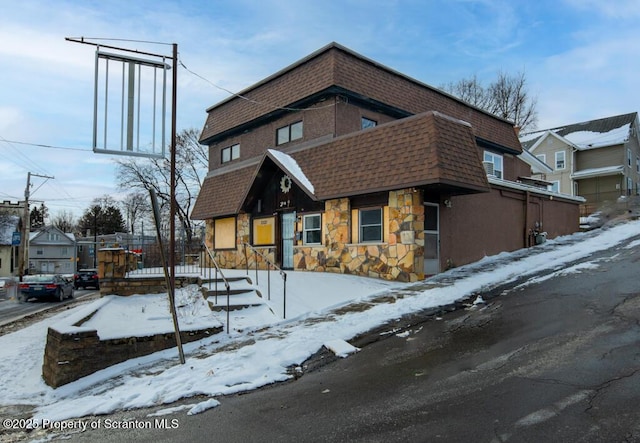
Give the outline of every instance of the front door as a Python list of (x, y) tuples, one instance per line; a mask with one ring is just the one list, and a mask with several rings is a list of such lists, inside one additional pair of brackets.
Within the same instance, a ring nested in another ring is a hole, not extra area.
[(295, 233), (296, 212), (281, 213), (281, 219), (282, 265), (282, 269), (293, 269), (293, 264)]
[(440, 244), (439, 239), (439, 208), (438, 204), (432, 203), (424, 203), (425, 207), (424, 236), (424, 272), (425, 276), (434, 275), (440, 272), (440, 261), (439, 248)]

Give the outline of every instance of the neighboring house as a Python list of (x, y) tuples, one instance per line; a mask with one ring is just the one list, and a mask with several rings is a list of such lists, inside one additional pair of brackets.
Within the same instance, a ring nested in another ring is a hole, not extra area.
[(19, 227), (20, 217), (17, 215), (11, 215), (3, 213), (0, 213), (0, 277), (8, 277), (14, 275), (14, 272), (18, 266), (18, 247), (13, 244), (13, 240), (14, 232), (19, 232)]
[(75, 235), (71, 233), (66, 233), (54, 226), (45, 226), (41, 230), (30, 233), (29, 242), (29, 274), (47, 273), (66, 274), (73, 274), (76, 270), (76, 244)]
[(586, 200), (586, 205), (592, 209), (604, 201), (614, 201), (621, 196), (639, 195), (640, 191), (640, 136), (638, 132), (638, 113), (626, 114), (562, 126), (521, 135), (520, 140), (524, 148), (553, 168), (553, 172), (547, 175), (547, 180), (554, 182), (554, 189), (562, 193), (583, 196)]
[(241, 268), (254, 255), (244, 253), (246, 243), (285, 269), (347, 273), (405, 281), (413, 281), (490, 255), (534, 245), (545, 230), (550, 238), (578, 231), (580, 199), (548, 191), (533, 183), (532, 167), (521, 159), (522, 150), (512, 123), (470, 106), (452, 96), (377, 63), (339, 45), (333, 43), (209, 109), (200, 142), (209, 146), (209, 171), (192, 212), (192, 219), (207, 221), (206, 241), (224, 268)]

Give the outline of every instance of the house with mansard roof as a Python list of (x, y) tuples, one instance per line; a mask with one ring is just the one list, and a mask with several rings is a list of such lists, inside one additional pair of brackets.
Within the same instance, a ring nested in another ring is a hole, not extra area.
[(209, 170), (193, 210), (191, 218), (207, 221), (206, 241), (223, 268), (241, 268), (255, 256), (244, 251), (255, 250), (285, 269), (347, 273), (411, 282), (453, 267), (476, 261), (485, 256), (535, 245), (545, 231), (549, 238), (578, 231), (580, 198), (564, 195), (531, 184), (532, 167), (520, 158), (522, 149), (512, 123), (471, 106), (439, 90), (375, 62), (334, 42), (208, 109), (200, 142), (209, 146)]
[(640, 191), (640, 136), (638, 132), (639, 121), (637, 112), (603, 118), (522, 134), (520, 140), (524, 148), (539, 159), (552, 167), (553, 171), (547, 175), (546, 179), (554, 183), (554, 190), (576, 196), (583, 196), (586, 201), (586, 208), (591, 212), (600, 204), (606, 201), (614, 201), (622, 196), (638, 195)]

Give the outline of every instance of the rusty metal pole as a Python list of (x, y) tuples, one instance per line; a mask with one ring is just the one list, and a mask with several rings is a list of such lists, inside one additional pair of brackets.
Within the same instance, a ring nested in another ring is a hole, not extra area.
[(176, 204), (176, 147), (177, 133), (176, 124), (177, 120), (176, 116), (177, 112), (177, 66), (178, 53), (177, 44), (173, 42), (172, 102), (171, 142), (170, 165), (170, 230), (169, 253), (169, 295), (172, 308), (172, 313), (176, 335), (176, 340), (179, 351), (180, 362), (184, 365), (185, 359), (183, 351), (175, 306), (175, 226)]

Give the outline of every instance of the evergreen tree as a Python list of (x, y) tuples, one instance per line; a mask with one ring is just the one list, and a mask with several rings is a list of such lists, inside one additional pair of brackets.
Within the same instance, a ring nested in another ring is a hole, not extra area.
[(46, 219), (48, 218), (48, 208), (42, 202), (40, 207), (34, 206), (30, 212), (30, 227), (31, 231), (36, 231), (44, 227), (46, 223)]
[(118, 232), (128, 232), (121, 212), (112, 198), (108, 196), (103, 196), (102, 198), (94, 199), (90, 207), (84, 213), (78, 224), (80, 230), (82, 235), (101, 235), (112, 234)]

